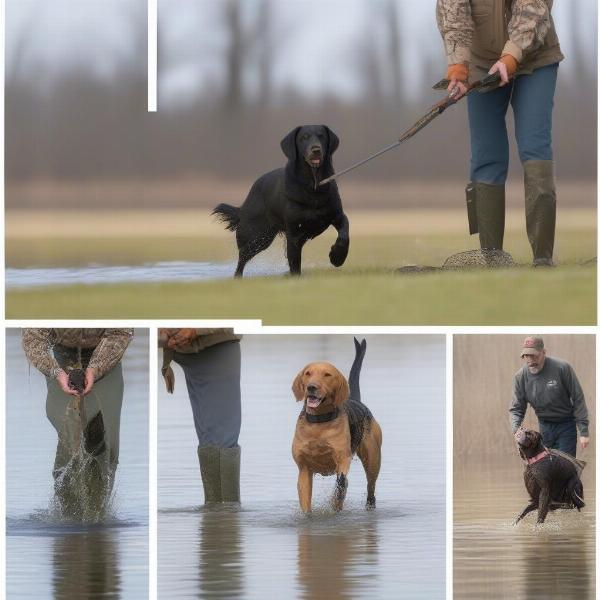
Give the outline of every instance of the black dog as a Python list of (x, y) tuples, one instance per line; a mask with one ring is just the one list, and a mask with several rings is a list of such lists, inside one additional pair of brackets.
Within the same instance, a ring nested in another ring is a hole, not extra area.
[(227, 225), (227, 229), (235, 231), (239, 255), (235, 277), (242, 277), (245, 264), (257, 254), (270, 246), (277, 234), (282, 233), (286, 236), (288, 261), (291, 274), (299, 275), (301, 271), (301, 251), (307, 240), (317, 237), (332, 224), (338, 232), (338, 236), (329, 253), (330, 262), (335, 266), (342, 266), (347, 256), (349, 245), (349, 223), (342, 206), (336, 183), (331, 182), (319, 187), (319, 182), (333, 174), (332, 156), (339, 144), (339, 139), (327, 126), (308, 125), (295, 128), (281, 142), (281, 147), (288, 160), (286, 167), (274, 170), (260, 177), (253, 185), (241, 208), (222, 203), (212, 211)]
[(530, 502), (518, 517), (515, 524), (531, 511), (538, 509), (538, 523), (543, 523), (549, 510), (577, 508), (578, 511), (585, 506), (583, 499), (583, 486), (579, 475), (585, 463), (576, 459), (565, 453), (556, 450), (548, 449), (543, 446), (540, 433), (532, 430), (519, 429), (515, 434), (520, 454), (525, 462), (524, 479), (525, 485), (530, 497)]

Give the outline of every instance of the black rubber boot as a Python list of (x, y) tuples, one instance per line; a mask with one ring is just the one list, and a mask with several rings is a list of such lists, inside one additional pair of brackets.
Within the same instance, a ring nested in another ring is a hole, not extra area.
[(472, 233), (479, 233), (480, 249), (502, 250), (505, 225), (505, 185), (496, 185), (479, 182), (470, 182), (466, 189), (470, 231)]
[(556, 219), (556, 193), (555, 189), (553, 161), (547, 160), (531, 160), (523, 162), (524, 172), (526, 222), (527, 235), (533, 252), (533, 266), (553, 266), (553, 254)]

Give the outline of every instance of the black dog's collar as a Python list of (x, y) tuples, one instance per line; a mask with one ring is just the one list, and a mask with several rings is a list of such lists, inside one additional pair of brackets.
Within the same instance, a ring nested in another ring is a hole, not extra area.
[(305, 411), (305, 417), (308, 422), (313, 423), (322, 423), (331, 421), (335, 419), (339, 414), (339, 408), (335, 407), (337, 408), (331, 413), (319, 414), (310, 414)]

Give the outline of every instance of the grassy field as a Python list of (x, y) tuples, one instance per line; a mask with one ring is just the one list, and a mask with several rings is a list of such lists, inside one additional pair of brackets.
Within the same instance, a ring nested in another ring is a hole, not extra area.
[[(583, 264), (596, 256), (595, 210), (582, 208), (559, 213), (556, 255), (560, 266), (551, 270), (534, 270), (528, 266), (531, 260), (521, 210), (508, 211), (505, 247), (523, 267), (498, 271), (440, 272), (414, 275), (398, 274), (395, 269), (406, 264), (427, 264), (439, 266), (448, 255), (477, 246), (477, 238), (466, 235), (463, 211), (433, 210), (350, 212), (352, 244), (348, 261), (341, 270), (327, 265), (327, 253), (336, 233), (332, 231), (309, 243), (304, 254), (304, 276), (300, 279), (281, 276), (189, 283), (76, 286), (7, 291), (6, 318), (259, 318), (268, 325), (398, 324), (580, 325), (596, 323), (596, 264)], [(7, 218), (6, 266), (20, 268), (35, 266), (79, 266), (93, 263), (127, 265), (174, 260), (225, 262), (235, 259), (233, 237), (199, 211), (146, 212), (141, 221), (139, 215), (74, 213), (53, 214), (52, 237), (47, 237), (49, 215), (9, 212)], [(280, 267), (284, 260), (280, 241), (259, 259)], [(87, 230), (103, 234), (84, 237), (78, 233)]]

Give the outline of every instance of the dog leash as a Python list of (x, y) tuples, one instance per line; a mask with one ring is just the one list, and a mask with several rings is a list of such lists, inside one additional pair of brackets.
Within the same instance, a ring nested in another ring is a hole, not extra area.
[[(318, 186), (324, 185), (361, 166), (387, 152), (397, 147), (412, 137), (448, 108), (456, 103), (462, 98), (474, 91), (482, 93), (490, 91), (495, 88), (500, 79), (500, 75), (497, 72), (478, 81), (472, 83), (465, 94), (460, 98), (456, 99), (456, 91), (454, 90), (442, 100), (436, 104), (395, 142), (364, 159), (345, 169), (328, 177), (320, 182)], [(449, 84), (449, 81), (444, 79), (432, 87), (435, 89), (441, 89)]]

